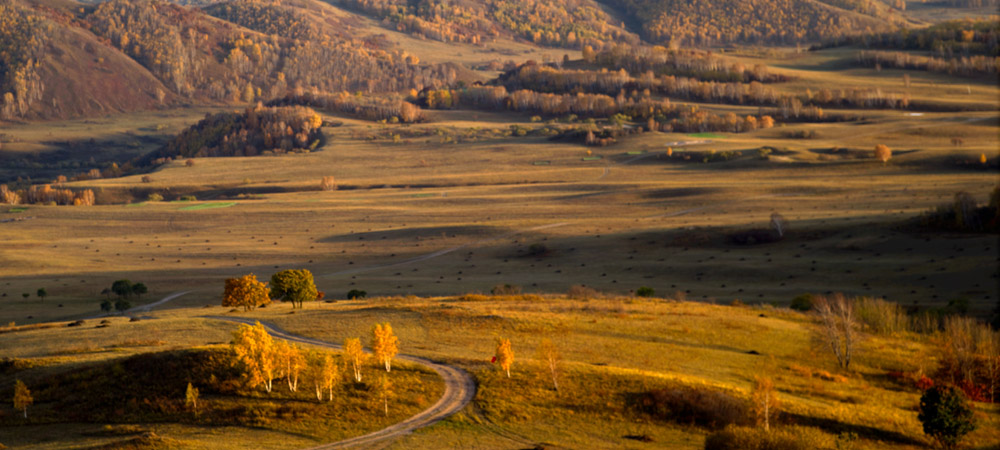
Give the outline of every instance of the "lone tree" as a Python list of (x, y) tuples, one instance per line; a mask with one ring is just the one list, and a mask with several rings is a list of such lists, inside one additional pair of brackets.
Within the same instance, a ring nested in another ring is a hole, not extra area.
[(197, 414), (198, 408), (199, 390), (196, 388), (189, 382), (186, 389), (185, 398), (185, 406), (191, 411)]
[(37, 296), (44, 302), (44, 298), (48, 295), (46, 289), (44, 288), (39, 288), (36, 293)]
[(772, 379), (765, 377), (756, 377), (754, 381), (751, 393), (751, 409), (754, 421), (759, 425), (763, 425), (765, 431), (769, 431), (769, 425), (779, 412), (780, 403), (777, 398)]
[(148, 287), (143, 283), (139, 282), (131, 286), (131, 292), (136, 295), (137, 299), (141, 301), (141, 295), (148, 293)]
[(312, 301), (317, 299), (319, 294), (315, 285), (313, 276), (310, 271), (305, 269), (295, 270), (290, 269), (279, 272), (275, 274), (271, 277), (271, 298), (292, 302), (294, 309), (296, 306), (301, 309), (304, 301)]
[(856, 320), (854, 316), (853, 303), (842, 294), (836, 293), (829, 297), (817, 296), (813, 298), (813, 307), (819, 316), (823, 326), (822, 338), (835, 355), (839, 365), (843, 369), (848, 369), (852, 358), (855, 343), (854, 326)]
[(115, 294), (121, 299), (128, 298), (132, 293), (132, 285), (130, 281), (126, 279), (123, 279), (114, 281), (111, 287), (111, 291)]
[(892, 155), (892, 150), (887, 146), (883, 144), (878, 144), (874, 150), (874, 156), (885, 165), (887, 161), (891, 159)]
[(558, 384), (559, 364), (561, 360), (561, 356), (557, 348), (551, 339), (545, 338), (540, 343), (537, 350), (537, 357), (547, 368), (555, 390), (558, 392), (559, 388)]
[(230, 278), (225, 281), (225, 288), (222, 302), (222, 306), (229, 307), (243, 307), (245, 312), (253, 309), (257, 307), (271, 302), (266, 284), (258, 281), (254, 274), (249, 274), (242, 277), (236, 278)]
[(30, 391), (24, 383), (20, 380), (16, 380), (13, 402), (15, 409), (22, 409), (24, 418), (27, 419), (27, 407), (33, 404), (33, 398), (31, 395)]
[(394, 335), (390, 324), (387, 322), (383, 324), (376, 324), (373, 328), (373, 335), (371, 345), (376, 361), (384, 365), (387, 372), (391, 371), (391, 360), (398, 352), (398, 338)]
[(231, 344), (237, 364), (241, 365), (247, 385), (251, 388), (263, 385), (268, 394), (272, 389), (272, 384), (278, 364), (275, 352), (275, 346), (273, 340), (264, 327), (257, 321), (254, 326), (246, 325), (240, 325), (239, 329), (233, 332), (233, 340)]
[(934, 438), (945, 448), (950, 449), (955, 448), (962, 437), (976, 428), (973, 411), (961, 391), (953, 386), (939, 385), (926, 390), (920, 400), (918, 419), (922, 422), (924, 432)]
[(780, 214), (774, 211), (770, 218), (770, 225), (772, 229), (776, 232), (779, 238), (783, 238), (784, 235), (787, 230), (787, 220)]
[(514, 354), (511, 347), (511, 343), (509, 339), (501, 338), (497, 340), (497, 346), (494, 359), (500, 364), (501, 369), (505, 371), (508, 378), (511, 378), (510, 369), (514, 360)]
[(356, 382), (361, 382), (362, 378), (361, 372), (361, 368), (367, 356), (363, 349), (359, 338), (350, 338), (345, 341), (343, 348), (344, 356), (353, 369), (354, 377)]

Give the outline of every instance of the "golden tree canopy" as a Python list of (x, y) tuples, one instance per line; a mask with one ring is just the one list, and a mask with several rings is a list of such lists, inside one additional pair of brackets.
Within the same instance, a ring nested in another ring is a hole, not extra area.
[(228, 307), (243, 307), (246, 312), (259, 306), (269, 304), (270, 302), (269, 292), (265, 283), (258, 281), (254, 274), (249, 274), (242, 277), (236, 278), (230, 278), (225, 281), (225, 288), (222, 305)]

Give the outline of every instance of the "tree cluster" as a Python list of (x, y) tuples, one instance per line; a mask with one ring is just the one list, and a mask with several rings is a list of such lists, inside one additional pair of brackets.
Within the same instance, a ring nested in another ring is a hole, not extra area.
[(629, 45), (618, 44), (606, 47), (597, 52), (584, 53), (584, 60), (615, 70), (624, 69), (631, 73), (643, 73), (652, 71), (655, 76), (666, 75), (683, 76), (708, 81), (749, 83), (755, 81), (762, 83), (775, 83), (789, 81), (793, 78), (786, 75), (770, 72), (766, 66), (759, 64), (750, 67), (715, 56), (711, 52), (688, 49), (669, 49), (661, 46)]
[(657, 43), (668, 43), (675, 46), (713, 46), (733, 44), (793, 44), (854, 34), (860, 32), (887, 28), (887, 22), (870, 16), (849, 14), (821, 3), (795, 0), (608, 0), (608, 4), (626, 12), (632, 19), (641, 23), (643, 36), (646, 40)]
[(1000, 75), (1000, 68), (998, 64), (1000, 57), (982, 55), (960, 56), (952, 58), (948, 58), (921, 56), (903, 52), (871, 51), (860, 51), (857, 60), (858, 64), (865, 67), (879, 67), (926, 71), (966, 77), (979, 77), (990, 76), (995, 77)]
[(425, 117), (421, 109), (416, 105), (400, 98), (379, 96), (353, 95), (345, 91), (334, 95), (305, 93), (301, 95), (290, 95), (268, 102), (266, 106), (303, 105), (337, 111), (365, 120), (379, 121), (383, 120), (392, 122), (411, 123), (423, 121)]
[(421, 35), (431, 39), (447, 42), (462, 42), (479, 44), (503, 34), (512, 35), (543, 45), (577, 48), (584, 45), (620, 41), (636, 43), (639, 38), (614, 22), (596, 3), (584, 0), (559, 1), (555, 0), (487, 0), (479, 2), (462, 1), (425, 0), (418, 2), (399, 0), (345, 0), (348, 7), (376, 16), (395, 26), (399, 30)]
[(0, 188), (0, 203), (13, 205), (22, 204), (49, 204), (60, 205), (91, 206), (95, 204), (95, 196), (93, 191), (89, 189), (77, 190), (53, 188), (50, 184), (38, 185), (31, 185), (25, 189), (17, 190), (9, 189), (5, 183)]
[[(933, 56), (944, 58), (978, 55), (989, 57), (1000, 57), (1000, 23), (995, 20), (967, 20), (949, 21), (918, 29), (903, 28), (898, 30), (866, 34), (828, 41), (812, 47), (816, 49), (848, 45), (858, 45), (869, 49), (878, 48), (893, 50), (911, 50), (931, 52)], [(986, 0), (996, 4), (999, 0)]]
[(242, 113), (233, 113), (227, 112), (210, 115), (178, 135), (157, 152), (148, 158), (180, 158), (226, 156), (255, 156), (265, 152), (282, 153), (316, 149), (321, 142), (322, 136), (320, 129), (323, 119), (310, 108), (294, 106), (290, 107), (264, 107), (259, 104), (255, 107), (248, 108)]
[(47, 29), (51, 27), (41, 16), (7, 1), (0, 1), (0, 121), (24, 116), (32, 105), (41, 99), (44, 87), (38, 72), (38, 61), (47, 38)]

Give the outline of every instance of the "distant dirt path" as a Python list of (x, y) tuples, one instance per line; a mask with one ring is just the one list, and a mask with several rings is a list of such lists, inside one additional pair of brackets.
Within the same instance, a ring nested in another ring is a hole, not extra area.
[[(348, 448), (372, 444), (406, 435), (419, 428), (426, 427), (460, 411), (470, 403), (476, 392), (475, 380), (464, 370), (415, 356), (399, 355), (395, 359), (424, 366), (434, 370), (445, 382), (445, 392), (439, 400), (429, 408), (403, 421), (383, 429), (364, 435), (336, 442), (309, 448), (308, 450), (326, 450)], [(296, 335), (287, 332), (270, 323), (261, 322), (272, 336), (290, 341), (308, 344), (336, 350), (341, 349), (340, 345)], [(201, 316), (204, 318), (248, 324), (253, 324), (255, 320), (249, 319), (219, 316)]]

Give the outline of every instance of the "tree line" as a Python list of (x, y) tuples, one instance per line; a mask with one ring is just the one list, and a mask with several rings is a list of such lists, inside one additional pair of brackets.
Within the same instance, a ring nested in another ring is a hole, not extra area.
[(32, 185), (24, 189), (9, 189), (6, 184), (0, 184), (0, 203), (12, 205), (25, 204), (42, 204), (84, 206), (91, 206), (95, 204), (95, 196), (93, 190), (89, 189), (76, 190), (53, 188), (50, 184), (38, 185)]
[[(814, 45), (811, 49), (818, 49), (849, 45), (857, 45), (868, 49), (909, 50), (926, 51), (937, 57), (944, 58), (979, 55), (989, 57), (1000, 57), (1000, 22), (988, 19), (982, 20), (965, 19), (948, 21), (919, 29), (903, 28), (896, 30), (865, 34), (828, 40), (820, 44)], [(988, 0), (996, 4), (997, 0)]]
[(425, 120), (425, 116), (420, 107), (401, 98), (390, 96), (370, 96), (342, 92), (335, 94), (320, 94), (304, 93), (300, 95), (291, 94), (268, 102), (266, 106), (306, 105), (341, 112), (364, 120), (409, 123), (419, 122)]
[(52, 25), (40, 16), (26, 9), (5, 1), (0, 3), (0, 121), (24, 116), (32, 105), (41, 100), (44, 86), (38, 73), (39, 58), (48, 35), (47, 30)]
[(921, 56), (903, 52), (897, 52), (865, 50), (858, 53), (857, 62), (862, 67), (891, 68), (926, 71), (966, 77), (995, 77), (1000, 74), (999, 57), (981, 55), (961, 56), (950, 58), (944, 58), (932, 56)]
[(596, 51), (592, 48), (585, 47), (582, 54), (584, 60), (614, 70), (624, 69), (631, 73), (643, 73), (652, 71), (655, 76), (668, 75), (683, 76), (708, 81), (749, 83), (755, 81), (763, 83), (775, 83), (789, 81), (793, 78), (783, 74), (770, 72), (764, 64), (756, 64), (751, 67), (715, 56), (711, 52), (698, 50), (669, 48), (657, 46), (616, 44), (607, 46)]

